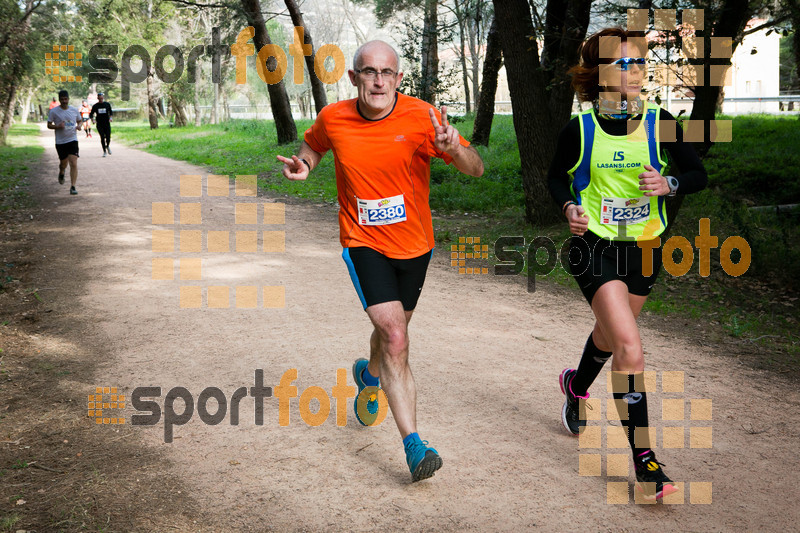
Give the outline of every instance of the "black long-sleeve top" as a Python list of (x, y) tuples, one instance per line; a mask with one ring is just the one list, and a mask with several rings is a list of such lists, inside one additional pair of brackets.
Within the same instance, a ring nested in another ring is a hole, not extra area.
[[(676, 120), (670, 113), (662, 109), (659, 118), (659, 127), (665, 127), (664, 122), (673, 122), (668, 125), (670, 131), (673, 126), (677, 135), (675, 142), (661, 142), (660, 146), (668, 152), (672, 164), (681, 172), (675, 176), (679, 183), (677, 194), (688, 194), (702, 190), (706, 187), (708, 179), (707, 173), (701, 161), (690, 144), (683, 142), (683, 132)], [(579, 160), (581, 143), (579, 117), (575, 117), (568, 122), (559, 135), (556, 151), (548, 173), (548, 186), (552, 196), (561, 208), (569, 200), (574, 199), (570, 190), (570, 178), (568, 172)], [(611, 135), (623, 136), (627, 134), (629, 121), (605, 119), (596, 114), (598, 122), (603, 131)], [(639, 118), (630, 120), (642, 120)]]
[(93, 105), (90, 112), (90, 118), (96, 119), (98, 123), (107, 124), (110, 122), (110, 119), (113, 115), (113, 111), (111, 106), (109, 102), (106, 101), (102, 102), (98, 102)]

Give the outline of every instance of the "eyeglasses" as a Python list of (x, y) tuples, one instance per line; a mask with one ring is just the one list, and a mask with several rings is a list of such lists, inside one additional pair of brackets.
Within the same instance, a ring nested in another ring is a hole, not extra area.
[(626, 71), (630, 70), (634, 66), (642, 67), (647, 63), (645, 58), (624, 57), (619, 59), (612, 62), (611, 65), (616, 65), (618, 69), (622, 71)]
[(354, 71), (359, 74), (363, 75), (364, 78), (371, 81), (376, 79), (379, 75), (385, 78), (394, 78), (398, 73), (390, 69), (385, 69), (378, 71), (372, 68), (366, 68), (364, 69), (355, 69)]

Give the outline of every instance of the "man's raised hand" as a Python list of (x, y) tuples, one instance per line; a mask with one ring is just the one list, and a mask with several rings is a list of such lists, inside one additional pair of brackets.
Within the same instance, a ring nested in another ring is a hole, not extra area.
[(292, 155), (291, 159), (278, 155), (277, 159), (284, 163), (282, 172), (285, 177), (290, 180), (305, 180), (309, 174), (309, 167), (300, 159), (296, 155)]
[(459, 138), (460, 140), (459, 132), (448, 123), (447, 116), (447, 107), (442, 105), (441, 112), (442, 123), (440, 124), (432, 107), (429, 110), (429, 114), (435, 133), (434, 145), (438, 149), (453, 156), (453, 152), (459, 149), (460, 145)]

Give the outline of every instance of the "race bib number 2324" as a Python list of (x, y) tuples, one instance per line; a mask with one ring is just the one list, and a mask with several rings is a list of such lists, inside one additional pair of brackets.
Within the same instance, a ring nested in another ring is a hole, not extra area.
[(639, 223), (648, 219), (650, 215), (650, 207), (649, 198), (645, 197), (635, 198), (610, 198), (604, 197), (602, 200), (600, 218), (601, 224), (626, 224), (630, 225)]

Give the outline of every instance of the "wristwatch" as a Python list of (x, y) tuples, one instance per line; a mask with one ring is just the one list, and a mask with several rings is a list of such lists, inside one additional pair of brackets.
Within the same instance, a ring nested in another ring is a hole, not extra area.
[(670, 190), (668, 196), (674, 197), (676, 195), (679, 184), (678, 180), (672, 176), (665, 176)]

